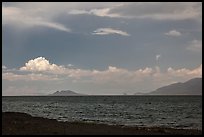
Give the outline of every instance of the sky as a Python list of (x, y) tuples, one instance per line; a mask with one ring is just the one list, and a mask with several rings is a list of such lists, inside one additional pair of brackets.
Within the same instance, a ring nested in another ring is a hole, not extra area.
[(160, 87), (177, 82), (184, 82), (192, 78), (198, 77), (202, 77), (202, 3), (196, 2), (189, 3), (187, 2), (183, 3), (163, 2), (165, 3), (151, 2), (95, 2), (69, 2), (65, 3), (39, 2), (34, 3), (28, 2), (4, 2), (2, 5), (2, 95), (10, 96), (23, 95), (44, 95), (52, 93), (58, 90), (71, 90), (79, 93), (93, 95), (120, 95), (125, 93), (129, 95), (139, 92), (146, 93), (154, 90)]

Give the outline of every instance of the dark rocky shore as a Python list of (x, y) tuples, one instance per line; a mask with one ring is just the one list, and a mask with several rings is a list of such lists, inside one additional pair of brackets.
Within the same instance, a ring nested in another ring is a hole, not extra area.
[(113, 126), (102, 124), (85, 123), (79, 122), (60, 122), (56, 120), (49, 119), (38, 117), (33, 117), (29, 115), (24, 113), (10, 112), (2, 112), (2, 135), (201, 135), (202, 131), (198, 130), (186, 129), (182, 129), (160, 128), (156, 127), (148, 128), (131, 127), (117, 126)]

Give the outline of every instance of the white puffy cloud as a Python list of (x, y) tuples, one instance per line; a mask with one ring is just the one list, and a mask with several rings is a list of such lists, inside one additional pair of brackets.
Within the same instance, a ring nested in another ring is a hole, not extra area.
[[(88, 70), (83, 70), (75, 68), (70, 68), (70, 65), (68, 65), (68, 67), (56, 65), (57, 64), (51, 64), (48, 60), (43, 57), (37, 57), (37, 58), (29, 60), (26, 64), (25, 62), (25, 66), (21, 67), (20, 70), (22, 71), (39, 72), (47, 73), (52, 74), (57, 74), (61, 75), (59, 74), (65, 75), (69, 77), (79, 79), (81, 77), (89, 75), (90, 71)], [(73, 66), (72, 64), (71, 66)]]
[(91, 71), (89, 70), (76, 69), (72, 69), (66, 68), (64, 72), (60, 73), (62, 74), (66, 74), (68, 77), (76, 79), (80, 79), (82, 77), (86, 77), (91, 75)]
[(181, 36), (181, 33), (179, 31), (175, 30), (170, 30), (169, 32), (165, 33), (165, 35), (178, 37), (179, 36)]
[(7, 67), (3, 65), (2, 64), (2, 69), (7, 69)]
[(25, 62), (25, 66), (20, 68), (20, 70), (25, 71), (59, 71), (63, 69), (63, 66), (58, 66), (55, 64), (50, 64), (50, 62), (46, 59), (43, 57), (38, 57), (33, 60), (32, 59), (30, 60), (26, 63)]
[(190, 45), (185, 49), (192, 51), (198, 52), (202, 52), (202, 41), (200, 40), (194, 40), (190, 42)]
[(153, 69), (151, 68), (146, 67), (145, 69), (140, 69), (134, 72), (137, 74), (148, 75), (150, 75), (152, 72), (153, 74)]
[(66, 65), (69, 67), (73, 67), (75, 65), (71, 64)]
[(167, 69), (168, 74), (174, 77), (202, 77), (202, 63), (199, 67), (192, 70), (186, 69), (187, 68), (178, 69), (176, 70), (170, 67)]
[(117, 82), (122, 81), (127, 77), (129, 77), (131, 73), (127, 70), (126, 69), (118, 68), (113, 66), (109, 66), (106, 70), (102, 71), (97, 70), (93, 70), (91, 73), (91, 79), (92, 79), (94, 83), (102, 83)]
[(126, 32), (120, 30), (109, 28), (99, 28), (95, 30), (92, 34), (97, 35), (103, 35), (114, 34), (118, 34), (124, 36), (129, 36), (131, 35)]
[(161, 56), (162, 55), (158, 54), (156, 56), (156, 61), (158, 61)]

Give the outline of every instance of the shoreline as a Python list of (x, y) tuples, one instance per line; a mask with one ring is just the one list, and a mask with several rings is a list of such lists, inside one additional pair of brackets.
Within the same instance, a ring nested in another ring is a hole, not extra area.
[(34, 117), (30, 115), (25, 113), (13, 112), (2, 112), (2, 135), (202, 135), (202, 130), (190, 129), (176, 129), (170, 128), (148, 127), (132, 127), (117, 125), (96, 124), (96, 123), (74, 122), (63, 122), (52, 119), (50, 119), (39, 117)]
[(137, 94), (133, 95), (135, 94), (131, 95), (104, 95), (100, 94), (102, 95), (65, 95), (61, 96), (63, 95), (59, 96), (61, 95), (56, 96), (52, 95), (53, 96), (47, 95), (18, 95), (14, 96), (2, 95), (2, 97), (82, 97), (93, 96), (97, 96), (95, 97), (100, 96), (100, 97), (103, 96), (101, 97), (106, 96), (104, 97), (111, 96), (173, 96), (171, 97), (177, 96), (175, 97), (180, 96), (201, 96), (202, 98), (202, 94), (196, 94), (198, 95), (194, 94), (193, 95), (187, 94), (176, 94), (178, 95), (174, 94), (165, 95), (159, 94)]

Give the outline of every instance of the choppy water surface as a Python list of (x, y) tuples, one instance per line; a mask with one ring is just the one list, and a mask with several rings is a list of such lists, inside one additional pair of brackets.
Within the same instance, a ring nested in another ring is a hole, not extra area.
[(33, 97), (2, 97), (2, 112), (24, 112), (32, 115), (33, 116), (38, 116), (52, 119), (56, 119), (60, 121), (80, 121), (113, 124), (125, 125), (132, 126), (157, 126), (162, 127), (183, 128), (198, 129), (202, 129), (202, 96), (78, 96), (56, 97), (35, 96)]

